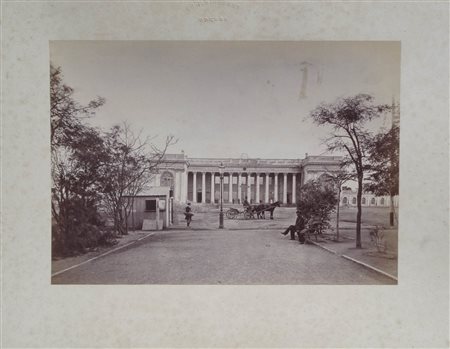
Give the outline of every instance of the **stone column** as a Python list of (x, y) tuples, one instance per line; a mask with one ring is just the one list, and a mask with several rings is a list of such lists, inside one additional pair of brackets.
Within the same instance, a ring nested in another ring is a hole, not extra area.
[(173, 200), (181, 201), (180, 194), (180, 172), (175, 171), (174, 174), (173, 191), (173, 195), (171, 196), (175, 199)]
[(251, 200), (251, 187), (250, 182), (251, 184), (250, 177), (250, 173), (247, 173), (246, 181), (247, 185), (247, 199), (249, 203)]
[(278, 173), (275, 173), (274, 176), (274, 200), (275, 202), (278, 201)]
[(283, 188), (283, 203), (286, 204), (287, 202), (287, 173), (282, 174), (284, 175)]
[(259, 204), (260, 198), (260, 174), (258, 173), (256, 173), (256, 203)]
[(233, 199), (232, 193), (233, 195), (233, 184), (232, 182), (233, 178), (233, 174), (231, 173), (229, 173), (229, 203), (232, 203), (232, 197)]
[(292, 176), (292, 203), (295, 204), (296, 202), (296, 173), (293, 173)]
[(206, 203), (206, 177), (205, 179), (206, 173), (204, 172), (202, 172), (202, 203)]
[(237, 186), (238, 192), (238, 202), (241, 203), (242, 203), (241, 183), (242, 181), (241, 173), (239, 171), (238, 176)]
[(186, 203), (188, 200), (188, 173), (186, 169), (181, 175), (181, 201), (182, 203)]
[(266, 173), (265, 178), (265, 203), (269, 203), (269, 178), (270, 174), (268, 173)]
[(196, 185), (197, 183), (196, 172), (193, 172), (193, 200), (192, 200), (195, 204), (197, 201), (197, 190)]
[(215, 197), (215, 174), (213, 171), (211, 174), (211, 203), (214, 203)]

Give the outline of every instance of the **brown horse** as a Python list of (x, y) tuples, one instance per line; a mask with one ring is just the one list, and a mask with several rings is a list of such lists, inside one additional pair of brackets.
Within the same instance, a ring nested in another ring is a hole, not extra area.
[(270, 212), (270, 219), (274, 220), (273, 219), (273, 213), (275, 208), (281, 206), (281, 202), (280, 201), (276, 201), (276, 202), (269, 204), (261, 204), (252, 206), (252, 213), (256, 213), (258, 219), (265, 219), (265, 213), (266, 211)]

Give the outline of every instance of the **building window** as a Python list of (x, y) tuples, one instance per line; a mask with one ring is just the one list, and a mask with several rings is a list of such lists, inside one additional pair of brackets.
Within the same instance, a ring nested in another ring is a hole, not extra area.
[(255, 177), (250, 177), (250, 185), (256, 184), (255, 183)]
[(342, 204), (347, 204), (348, 200), (347, 197), (344, 197), (342, 201), (344, 203)]
[(380, 205), (384, 205), (385, 203), (385, 202), (384, 198), (381, 198), (380, 203)]
[(362, 205), (366, 205), (366, 199), (364, 196), (362, 199)]
[(232, 177), (232, 184), (237, 184), (238, 180), (238, 177), (234, 177), (236, 176)]
[(353, 197), (352, 200), (352, 204), (356, 204), (356, 200), (357, 201), (355, 197)]
[(156, 200), (145, 200), (145, 211), (148, 212), (156, 212)]
[(375, 202), (375, 198), (372, 198), (371, 200), (371, 204), (374, 205), (375, 205), (376, 201)]
[(174, 179), (173, 174), (167, 171), (166, 171), (161, 175), (160, 184), (162, 186), (167, 186), (173, 188), (174, 184)]

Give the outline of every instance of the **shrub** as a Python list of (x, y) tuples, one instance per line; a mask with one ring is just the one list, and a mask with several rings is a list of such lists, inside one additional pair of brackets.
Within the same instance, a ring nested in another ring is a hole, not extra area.
[(66, 201), (64, 207), (59, 208), (65, 210), (64, 219), (57, 224), (52, 224), (52, 251), (53, 257), (61, 257), (74, 255), (87, 252), (89, 250), (99, 246), (114, 245), (116, 242), (114, 232), (106, 227), (99, 214), (95, 206), (86, 203), (85, 201), (78, 198), (73, 198)]
[(302, 186), (299, 192), (299, 200), (296, 208), (301, 211), (303, 217), (307, 220), (315, 219), (321, 222), (321, 229), (329, 227), (330, 215), (335, 210), (338, 201), (335, 188), (332, 185), (315, 180), (311, 180)]

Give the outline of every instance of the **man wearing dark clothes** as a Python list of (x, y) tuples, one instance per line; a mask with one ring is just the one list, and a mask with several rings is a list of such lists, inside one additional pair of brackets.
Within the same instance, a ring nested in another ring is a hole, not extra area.
[(296, 212), (297, 214), (297, 218), (295, 224), (290, 226), (283, 232), (280, 234), (287, 235), (289, 231), (290, 233), (290, 238), (291, 240), (295, 240), (295, 233), (297, 232), (300, 244), (304, 244), (305, 240), (305, 236), (303, 230), (304, 230), (306, 226), (306, 222), (301, 213), (298, 209)]
[(248, 200), (246, 196), (245, 199), (243, 203), (244, 210), (247, 212), (251, 212), (251, 208), (252, 208), (249, 202), (248, 201)]
[(191, 212), (192, 210), (190, 206), (190, 203), (188, 203), (186, 207), (184, 212), (185, 216), (185, 220), (187, 221), (187, 227), (189, 227), (192, 220), (192, 216), (195, 215)]

